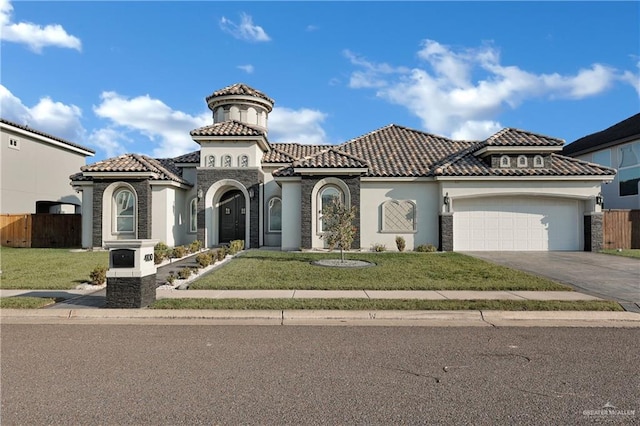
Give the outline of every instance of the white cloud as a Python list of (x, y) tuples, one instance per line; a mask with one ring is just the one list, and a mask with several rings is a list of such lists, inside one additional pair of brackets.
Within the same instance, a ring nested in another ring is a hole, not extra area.
[(303, 144), (327, 144), (326, 138), (326, 134), (321, 125), (326, 118), (326, 114), (319, 111), (305, 108), (297, 110), (280, 107), (275, 107), (269, 116), (269, 140), (273, 142), (295, 142)]
[(119, 132), (118, 140), (125, 140), (133, 137), (129, 132), (137, 132), (150, 140), (155, 147), (151, 150), (154, 157), (174, 157), (196, 149), (197, 147), (189, 135), (190, 130), (212, 123), (210, 113), (203, 113), (197, 116), (193, 116), (180, 111), (173, 110), (161, 101), (152, 98), (148, 95), (140, 96), (131, 99), (114, 92), (102, 92), (101, 97), (101, 102), (98, 106), (94, 106), (94, 113), (100, 117), (111, 120), (110, 130)]
[(51, 134), (51, 135), (77, 143), (82, 144), (85, 135), (85, 131), (80, 121), (82, 116), (82, 112), (80, 108), (74, 105), (67, 105), (60, 102), (56, 102), (48, 97), (41, 98), (38, 103), (31, 107), (24, 105), (22, 101), (14, 95), (4, 86), (0, 84), (0, 108), (3, 117), (18, 124), (26, 125), (36, 130)]
[(13, 22), (12, 17), (13, 7), (9, 0), (0, 0), (0, 38), (5, 41), (27, 44), (33, 52), (40, 53), (44, 47), (51, 46), (74, 49), (81, 51), (81, 42), (79, 38), (68, 34), (64, 28), (58, 24), (52, 24), (44, 26), (28, 22)]
[(494, 133), (500, 126), (496, 119), (504, 108), (517, 108), (522, 102), (539, 97), (571, 99), (580, 99), (600, 94), (610, 88), (617, 79), (631, 83), (640, 92), (637, 76), (597, 63), (574, 74), (562, 75), (558, 73), (538, 74), (521, 69), (517, 66), (501, 64), (500, 52), (491, 45), (485, 45), (479, 48), (461, 48), (455, 49), (432, 40), (425, 40), (416, 55), (422, 62), (421, 66), (411, 69), (373, 62), (345, 50), (345, 55), (356, 68), (351, 74), (349, 88), (375, 89), (377, 96), (391, 103), (403, 106), (420, 119), (427, 131), (456, 138), (469, 139), (482, 139)]
[(104, 151), (106, 157), (115, 157), (130, 152), (126, 145), (132, 142), (132, 139), (125, 133), (112, 128), (102, 128), (93, 131), (89, 136), (89, 140), (92, 145)]
[[(622, 81), (627, 83), (631, 85), (635, 89), (639, 96), (640, 96), (640, 72), (636, 74), (630, 71), (625, 71), (620, 78)], [(637, 67), (640, 71), (640, 61), (638, 62), (637, 63)]]
[(246, 64), (248, 65), (238, 65), (237, 68), (247, 73), (248, 74), (252, 74), (254, 71), (254, 66), (250, 64)]
[(224, 16), (220, 19), (219, 23), (222, 30), (230, 34), (237, 39), (253, 42), (263, 42), (270, 41), (271, 39), (261, 26), (255, 25), (253, 23), (252, 17), (242, 12), (241, 17), (241, 22), (237, 24)]

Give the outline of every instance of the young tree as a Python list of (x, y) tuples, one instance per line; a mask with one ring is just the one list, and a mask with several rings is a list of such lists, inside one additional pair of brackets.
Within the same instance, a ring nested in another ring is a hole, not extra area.
[(356, 206), (346, 206), (338, 197), (334, 197), (332, 201), (322, 210), (322, 221), (323, 231), (321, 236), (327, 243), (331, 251), (337, 246), (340, 249), (341, 261), (344, 262), (344, 250), (349, 250), (354, 239), (356, 228), (353, 224), (357, 211)]

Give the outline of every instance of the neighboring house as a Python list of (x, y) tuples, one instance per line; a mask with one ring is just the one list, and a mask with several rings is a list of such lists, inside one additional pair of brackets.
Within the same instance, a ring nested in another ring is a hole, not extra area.
[(242, 238), (248, 248), (268, 246), (285, 250), (322, 249), (322, 209), (335, 196), (358, 208), (354, 248), (368, 249), (374, 244), (385, 244), (388, 249), (395, 249), (395, 236), (403, 236), (410, 250), (421, 244), (435, 244), (443, 250), (588, 250), (601, 248), (602, 213), (595, 200), (602, 182), (613, 180), (615, 170), (559, 155), (564, 141), (516, 129), (504, 129), (484, 141), (456, 141), (396, 125), (389, 125), (339, 145), (305, 145), (294, 143), (270, 143), (267, 136), (268, 116), (275, 102), (263, 93), (240, 83), (216, 91), (205, 99), (213, 114), (213, 124), (191, 131), (191, 136), (201, 149), (172, 159), (157, 159), (131, 153), (82, 167), (81, 172), (71, 176), (73, 186), (83, 192), (83, 216), (92, 218), (93, 227), (83, 230), (83, 246), (103, 247), (105, 241), (121, 238), (159, 239), (170, 245), (185, 244), (198, 238), (208, 247)]
[(617, 169), (617, 175), (613, 182), (602, 185), (602, 193), (605, 209), (640, 209), (640, 112), (602, 131), (585, 136), (565, 146), (561, 154)]
[(95, 154), (94, 150), (4, 119), (0, 119), (1, 138), (0, 205), (0, 213), (5, 214), (40, 213), (80, 213), (81, 198), (69, 185), (69, 174), (86, 164), (86, 158)]

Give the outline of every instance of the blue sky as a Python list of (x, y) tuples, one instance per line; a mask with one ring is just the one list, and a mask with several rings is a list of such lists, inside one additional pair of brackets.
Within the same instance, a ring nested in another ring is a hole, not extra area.
[(215, 90), (241, 81), (275, 98), (276, 106), (269, 118), (269, 138), (272, 142), (339, 143), (393, 123), (457, 139), (483, 139), (504, 127), (515, 127), (572, 141), (580, 137), (605, 128), (640, 111), (640, 2), (152, 2), (41, 2), (0, 0), (1, 49), (0, 102), (2, 117), (95, 149), (91, 162), (128, 152), (167, 158), (198, 149), (188, 131), (213, 122), (204, 98)]

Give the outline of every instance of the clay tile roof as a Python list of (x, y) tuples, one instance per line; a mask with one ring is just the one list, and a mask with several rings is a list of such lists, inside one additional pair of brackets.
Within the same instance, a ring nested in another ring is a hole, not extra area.
[(214, 92), (206, 98), (207, 103), (211, 98), (233, 95), (241, 95), (252, 96), (260, 98), (265, 100), (274, 105), (275, 101), (262, 92), (242, 83), (237, 83), (232, 85), (225, 87)]
[(630, 138), (636, 137), (640, 136), (640, 112), (601, 131), (585, 136), (565, 146), (562, 152), (563, 155), (569, 155), (577, 153), (586, 153), (597, 150), (613, 142), (619, 142), (624, 143)]
[(456, 141), (397, 125), (389, 125), (382, 128), (351, 140), (337, 148), (341, 151), (362, 159), (368, 165), (369, 171), (365, 176), (374, 177), (415, 177), (428, 176), (432, 174), (432, 166), (446, 157), (466, 148), (474, 143), (469, 141)]
[(272, 149), (268, 152), (264, 154), (262, 161), (264, 163), (275, 163), (292, 162), (296, 160), (314, 155), (324, 150), (334, 147), (334, 145), (307, 145), (295, 143), (270, 143)]
[(311, 156), (296, 161), (291, 165), (295, 168), (365, 168), (367, 167), (366, 163), (362, 160), (346, 153), (340, 151), (335, 148), (329, 148)]
[(25, 125), (21, 125), (11, 121), (1, 118), (0, 117), (0, 122), (20, 129), (28, 131), (34, 134), (42, 136), (70, 146), (76, 148), (95, 154), (95, 150), (86, 147), (66, 140), (52, 135), (44, 132), (33, 129)]
[(493, 168), (483, 161), (472, 154), (473, 148), (464, 154), (451, 159), (451, 161), (440, 165), (436, 169), (435, 174), (441, 176), (456, 176), (473, 177), (496, 176), (551, 176), (555, 177), (570, 176), (611, 176), (615, 175), (615, 170), (610, 168), (556, 154), (551, 154), (551, 167), (547, 168)]
[[(180, 169), (176, 167), (172, 159), (156, 159), (137, 154), (126, 154), (118, 157), (106, 159), (92, 164), (81, 167), (81, 172), (146, 172), (155, 174), (150, 180), (168, 180), (186, 184), (190, 184), (182, 178)], [(78, 175), (72, 175), (71, 180), (86, 180), (84, 179), (73, 179)]]
[(489, 137), (485, 142), (485, 145), (492, 146), (553, 146), (562, 147), (564, 143), (564, 140), (550, 137), (514, 128), (506, 128)]
[(195, 129), (190, 132), (191, 136), (265, 136), (264, 132), (239, 121), (233, 120), (222, 122), (209, 125)]
[(176, 163), (194, 163), (199, 164), (200, 162), (200, 150), (198, 150), (193, 152), (189, 153), (173, 158), (173, 162)]

